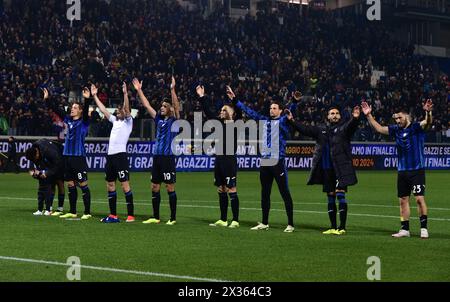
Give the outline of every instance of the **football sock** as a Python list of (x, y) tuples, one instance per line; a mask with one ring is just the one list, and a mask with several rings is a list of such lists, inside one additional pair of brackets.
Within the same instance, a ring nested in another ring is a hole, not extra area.
[(109, 192), (108, 193), (108, 201), (110, 210), (110, 214), (116, 216), (117, 214), (116, 208), (117, 202), (117, 195), (116, 191), (111, 191)]
[(127, 210), (128, 216), (134, 216), (134, 211), (133, 194), (131, 190), (130, 191), (125, 193), (125, 197), (127, 206)]
[(239, 200), (237, 192), (232, 192), (234, 193), (229, 193), (229, 196), (231, 201), (231, 205), (233, 217), (233, 221), (239, 221)]
[(409, 220), (405, 220), (401, 221), (401, 229), (404, 230), (409, 231)]
[(73, 214), (76, 214), (77, 210), (76, 211), (77, 195), (77, 190), (76, 186), (73, 186), (68, 188), (68, 194), (70, 207), (70, 211), (69, 212)]
[(168, 192), (169, 198), (169, 202), (171, 214), (171, 218), (170, 219), (171, 221), (175, 221), (176, 219), (176, 214), (177, 200), (177, 196), (175, 191), (171, 192)]
[(221, 193), (218, 193), (219, 197), (220, 213), (220, 219), (223, 221), (227, 221), (228, 200), (228, 198), (227, 193), (223, 192), (219, 192)]
[(90, 190), (88, 186), (86, 185), (87, 186), (80, 187), (82, 191), (82, 196), (85, 209), (84, 214), (90, 214), (91, 199)]
[(420, 218), (420, 222), (421, 228), (427, 228), (427, 215), (421, 215)]
[(336, 219), (337, 213), (336, 200), (336, 196), (332, 195), (328, 195), (328, 213), (332, 229), (337, 229), (337, 223)]
[(159, 220), (160, 219), (160, 215), (159, 211), (160, 209), (160, 205), (161, 199), (160, 192), (152, 192), (152, 200), (153, 212), (153, 216), (154, 218)]
[(347, 215), (348, 207), (347, 202), (345, 198), (345, 193), (343, 192), (337, 192), (336, 194), (339, 204), (339, 209), (340, 223), (339, 230), (345, 230), (346, 226)]

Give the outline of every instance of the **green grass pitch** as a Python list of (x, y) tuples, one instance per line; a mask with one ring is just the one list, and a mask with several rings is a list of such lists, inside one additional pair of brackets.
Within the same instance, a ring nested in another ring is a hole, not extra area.
[[(207, 225), (218, 219), (219, 213), (216, 189), (212, 185), (213, 173), (177, 173), (178, 213), (176, 226), (141, 224), (151, 213), (150, 173), (132, 173), (131, 183), (134, 194), (137, 223), (102, 224), (98, 221), (109, 213), (102, 173), (89, 173), (89, 180), (93, 202), (92, 211), (94, 218), (88, 221), (68, 221), (54, 217), (35, 217), (31, 214), (37, 209), (36, 194), (37, 182), (25, 174), (0, 174), (0, 281), (67, 281), (66, 274), (68, 267), (63, 265), (69, 256), (78, 256), (83, 266), (81, 270), (81, 281), (181, 281), (216, 280), (241, 281), (367, 281), (367, 257), (376, 256), (381, 259), (381, 281), (450, 281), (450, 191), (448, 171), (427, 171), (427, 189), (426, 198), (429, 208), (429, 222), (430, 240), (419, 239), (419, 224), (415, 202), (412, 201), (411, 238), (393, 239), (390, 234), (399, 229), (399, 212), (396, 194), (396, 171), (358, 172), (359, 184), (350, 188), (347, 198), (349, 202), (348, 233), (344, 236), (327, 236), (320, 233), (329, 226), (325, 198), (320, 186), (306, 186), (308, 172), (289, 171), (290, 188), (294, 199), (294, 217), (296, 228), (295, 233), (283, 233), (287, 220), (282, 201), (275, 183), (272, 192), (272, 206), (268, 231), (249, 231), (261, 219), (260, 200), (260, 186), (257, 172), (239, 172), (238, 179), (241, 225), (240, 229), (214, 228)], [(162, 190), (161, 216), (164, 222), (169, 218), (168, 195)], [(118, 191), (118, 211), (121, 218), (125, 216), (126, 208), (123, 194)], [(82, 213), (83, 205), (79, 191), (78, 211)]]

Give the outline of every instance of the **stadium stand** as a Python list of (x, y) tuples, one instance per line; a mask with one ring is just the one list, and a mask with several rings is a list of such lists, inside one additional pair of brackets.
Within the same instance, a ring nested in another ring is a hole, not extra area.
[[(71, 23), (66, 19), (66, 1), (36, 0), (15, 1), (13, 8), (4, 7), (0, 12), (0, 80), (0, 131), (6, 135), (42, 136), (61, 132), (61, 122), (42, 100), (40, 88), (47, 87), (63, 106), (80, 97), (82, 87), (91, 81), (99, 87), (99, 99), (109, 107), (115, 107), (121, 100), (121, 81), (130, 82), (134, 76), (144, 80), (145, 91), (156, 108), (162, 97), (169, 94), (169, 80), (172, 73), (178, 76), (178, 92), (182, 108), (182, 118), (193, 120), (193, 112), (200, 108), (195, 92), (196, 84), (203, 83), (218, 109), (226, 100), (225, 85), (231, 85), (245, 104), (264, 113), (273, 99), (281, 100), (292, 107), (300, 120), (313, 125), (322, 119), (325, 108), (331, 103), (350, 108), (365, 98), (375, 107), (382, 123), (388, 122), (396, 106), (407, 105), (415, 116), (420, 119), (422, 99), (432, 98), (435, 105), (434, 130), (428, 141), (448, 141), (450, 82), (447, 75), (440, 73), (439, 66), (432, 58), (414, 55), (414, 47), (397, 42), (390, 34), (390, 28), (383, 23), (369, 22), (362, 16), (340, 11), (304, 10), (300, 16), (298, 9), (279, 4), (277, 12), (259, 11), (256, 17), (247, 16), (238, 20), (231, 20), (223, 9), (218, 9), (205, 17), (202, 9), (195, 11), (183, 9), (176, 1), (133, 1), (136, 5), (129, 5), (129, 0), (104, 1), (84, 0), (82, 7), (82, 20)], [(110, 124), (93, 112), (90, 136), (108, 136)], [(383, 140), (364, 123), (355, 135), (355, 140)], [(138, 110), (137, 120), (147, 121), (149, 117), (132, 92), (131, 105)], [(143, 133), (140, 128), (148, 125), (137, 121), (131, 137), (140, 137)], [(298, 90), (303, 93), (303, 99), (297, 104), (293, 104), (292, 93)]]

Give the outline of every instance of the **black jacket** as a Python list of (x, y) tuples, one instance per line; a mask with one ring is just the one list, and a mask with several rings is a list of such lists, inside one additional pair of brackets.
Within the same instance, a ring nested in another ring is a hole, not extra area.
[(10, 142), (8, 142), (8, 158), (11, 159), (15, 159), (16, 157), (16, 142), (14, 141)]
[(46, 176), (51, 177), (56, 175), (60, 175), (64, 168), (63, 155), (63, 146), (59, 143), (45, 139), (41, 139), (33, 143), (32, 147), (36, 147), (39, 149), (40, 157), (39, 161), (35, 162), (34, 163), (39, 170), (46, 170)]
[[(235, 157), (238, 147), (238, 135), (237, 128), (233, 127), (231, 130), (233, 131), (233, 142), (228, 141), (227, 138), (231, 137), (231, 133), (227, 134), (227, 127), (224, 121), (219, 118), (220, 113), (216, 111), (214, 102), (206, 96), (200, 97), (200, 103), (202, 107), (203, 112), (208, 120), (217, 120), (221, 123), (223, 132), (221, 137), (223, 138), (221, 147), (222, 155), (216, 155), (217, 158), (221, 159), (225, 158), (229, 156)], [(228, 103), (235, 109), (235, 115), (234, 119), (236, 120), (242, 118), (242, 111), (234, 106), (234, 104)], [(233, 155), (226, 155), (227, 149), (227, 144), (231, 144), (229, 143), (233, 143), (234, 153)], [(213, 131), (217, 131), (216, 129)]]
[(321, 162), (323, 147), (329, 142), (331, 158), (336, 177), (340, 186), (349, 186), (357, 183), (357, 177), (352, 162), (351, 146), (350, 142), (353, 135), (357, 129), (359, 123), (359, 119), (351, 118), (350, 120), (331, 126), (307, 126), (297, 122), (291, 122), (295, 129), (307, 136), (314, 138), (316, 142), (315, 150), (310, 177), (308, 181), (308, 185), (319, 184), (323, 184), (323, 170)]
[(202, 110), (208, 120), (211, 119), (218, 119), (218, 113), (215, 108), (215, 105), (212, 99), (211, 99), (206, 96), (204, 96), (200, 98), (199, 99), (201, 107)]

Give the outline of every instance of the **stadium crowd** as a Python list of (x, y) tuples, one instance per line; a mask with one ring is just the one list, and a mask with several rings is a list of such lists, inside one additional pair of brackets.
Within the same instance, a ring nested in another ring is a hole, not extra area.
[[(313, 125), (322, 121), (326, 106), (336, 104), (343, 108), (350, 108), (364, 99), (371, 103), (381, 123), (388, 123), (395, 108), (406, 104), (417, 119), (422, 118), (422, 101), (431, 97), (435, 105), (433, 129), (439, 133), (446, 131), (449, 125), (450, 81), (447, 76), (439, 74), (432, 59), (414, 55), (412, 47), (393, 40), (384, 24), (369, 21), (363, 16), (323, 11), (304, 11), (300, 17), (298, 9), (280, 5), (278, 12), (259, 12), (256, 18), (248, 17), (233, 22), (221, 9), (206, 17), (201, 11), (185, 11), (174, 1), (135, 1), (137, 5), (129, 5), (129, 1), (82, 1), (81, 21), (69, 22), (66, 18), (66, 1), (40, 0), (15, 0), (13, 9), (3, 8), (0, 17), (0, 133), (6, 135), (54, 135), (62, 130), (62, 121), (42, 100), (42, 88), (47, 88), (63, 107), (81, 96), (81, 88), (93, 82), (99, 89), (98, 98), (109, 108), (121, 103), (121, 87), (123, 80), (130, 84), (133, 77), (143, 79), (145, 92), (153, 106), (157, 108), (162, 98), (170, 95), (169, 87), (171, 74), (176, 74), (178, 94), (181, 104), (181, 118), (192, 120), (194, 111), (199, 111), (201, 107), (194, 88), (200, 83), (204, 86), (218, 109), (226, 102), (225, 85), (231, 85), (242, 101), (251, 108), (267, 113), (271, 100), (281, 100), (292, 109), (298, 120)], [(95, 112), (91, 114), (90, 136), (109, 136), (110, 123)], [(386, 139), (374, 133), (365, 121), (353, 137), (358, 140), (377, 140)], [(137, 120), (150, 118), (137, 99), (135, 93), (130, 93), (131, 108), (138, 109)], [(294, 91), (302, 91), (303, 97), (299, 101), (292, 97)], [(138, 121), (131, 136), (139, 136)], [(383, 71), (377, 78), (374, 71)]]

